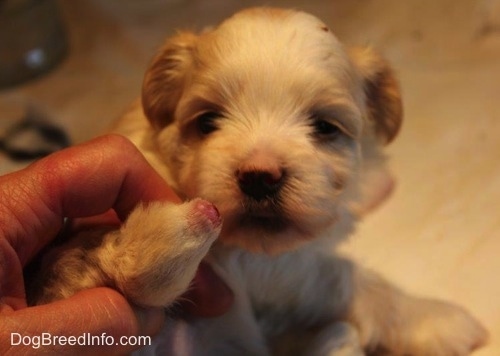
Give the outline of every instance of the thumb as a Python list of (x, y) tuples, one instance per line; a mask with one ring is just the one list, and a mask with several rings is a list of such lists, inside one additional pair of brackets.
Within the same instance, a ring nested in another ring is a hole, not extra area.
[(0, 349), (7, 350), (6, 355), (30, 354), (35, 353), (69, 355), (80, 354), (84, 355), (89, 354), (124, 354), (151, 343), (151, 336), (159, 331), (164, 321), (164, 314), (162, 309), (143, 309), (132, 307), (120, 293), (107, 288), (96, 288), (83, 291), (67, 299), (48, 304), (5, 313), (0, 316)]

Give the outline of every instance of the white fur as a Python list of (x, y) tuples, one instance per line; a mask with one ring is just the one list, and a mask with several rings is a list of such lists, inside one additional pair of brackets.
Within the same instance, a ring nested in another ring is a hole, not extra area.
[[(441, 302), (409, 296), (374, 274), (335, 254), (334, 246), (350, 234), (367, 196), (371, 196), (371, 179), (385, 169), (381, 147), (395, 136), (399, 128), (402, 113), (398, 87), (389, 65), (370, 50), (346, 50), (320, 20), (301, 12), (263, 8), (244, 11), (204, 34), (181, 33), (168, 40), (152, 63), (145, 78), (142, 102), (146, 118), (138, 105), (123, 118), (116, 131), (128, 136), (180, 195), (188, 199), (200, 197), (217, 205), (224, 220), (219, 239), (206, 258), (236, 294), (235, 303), (228, 313), (218, 318), (168, 322), (155, 347), (158, 353), (185, 355), (260, 355), (283, 352), (283, 335), (293, 335), (291, 339), (307, 339), (304, 354), (356, 355), (381, 347), (396, 355), (465, 355), (485, 341), (486, 333), (480, 324), (460, 308)], [(284, 178), (278, 196), (259, 200), (248, 198), (239, 185), (240, 172), (264, 172)], [(139, 235), (146, 240), (148, 226), (164, 226), (152, 207), (148, 223), (130, 218), (124, 228), (139, 229)], [(324, 136), (315, 126), (321, 119), (340, 129), (340, 135)], [(214, 132), (203, 133), (199, 126), (207, 112), (214, 112)], [(182, 259), (183, 265), (172, 263), (169, 268), (193, 271), (200, 258)], [(169, 236), (169, 246), (184, 249), (179, 236)], [(155, 260), (145, 259), (142, 268), (156, 270)], [(126, 291), (141, 301), (142, 289)], [(170, 220), (168, 226), (175, 226), (178, 220)]]
[(119, 290), (138, 306), (160, 306), (171, 305), (188, 287), (195, 274), (198, 265), (207, 252), (220, 231), (220, 222), (214, 222), (212, 217), (207, 215), (207, 210), (214, 209), (211, 203), (198, 199), (181, 205), (158, 202), (137, 206), (120, 230), (109, 232), (105, 230), (95, 231), (85, 231), (74, 237), (69, 243), (51, 251), (44, 259), (39, 275), (32, 286), (31, 301), (40, 304), (68, 297), (80, 290), (97, 286), (110, 286)]

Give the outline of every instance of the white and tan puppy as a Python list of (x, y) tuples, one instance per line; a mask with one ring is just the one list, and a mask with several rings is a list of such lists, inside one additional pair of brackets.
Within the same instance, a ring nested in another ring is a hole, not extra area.
[[(183, 355), (263, 355), (275, 353), (333, 355), (355, 355), (380, 349), (395, 355), (466, 355), (486, 341), (486, 331), (463, 309), (443, 302), (409, 296), (376, 275), (335, 254), (334, 246), (349, 235), (360, 212), (372, 194), (370, 178), (385, 169), (381, 148), (395, 137), (403, 120), (400, 93), (392, 71), (387, 63), (369, 49), (346, 50), (321, 20), (302, 12), (265, 8), (256, 8), (240, 12), (213, 29), (198, 34), (183, 32), (169, 39), (154, 59), (145, 76), (142, 103), (123, 118), (116, 131), (128, 136), (180, 195), (188, 200), (200, 197), (217, 205), (223, 220), (219, 238), (206, 257), (235, 293), (235, 303), (227, 314), (218, 318), (171, 321), (163, 332), (156, 353)], [(169, 304), (172, 285), (185, 285), (220, 227), (215, 218), (204, 232), (208, 237), (186, 235), (175, 227), (184, 224), (181, 215), (198, 204), (206, 205), (195, 199), (189, 207), (169, 208), (165, 213), (161, 204), (138, 208), (120, 231), (111, 233), (116, 238), (95, 258), (105, 271), (109, 259), (121, 259), (119, 282), (105, 282), (119, 287), (133, 301), (143, 305)], [(135, 282), (124, 281), (138, 265), (133, 251), (141, 242), (127, 243), (127, 231), (134, 229), (137, 238), (147, 241)], [(284, 335), (299, 335), (304, 339), (309, 336), (303, 350), (282, 348)], [(181, 259), (171, 256), (169, 249), (176, 249)], [(153, 288), (158, 294), (144, 295)], [(168, 251), (157, 256), (158, 248)]]

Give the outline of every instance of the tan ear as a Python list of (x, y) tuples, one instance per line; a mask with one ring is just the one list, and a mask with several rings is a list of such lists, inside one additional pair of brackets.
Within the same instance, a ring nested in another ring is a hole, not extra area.
[(144, 113), (153, 125), (157, 128), (161, 128), (169, 124), (173, 119), (175, 109), (184, 89), (186, 75), (193, 63), (193, 49), (197, 39), (197, 35), (189, 32), (182, 32), (167, 40), (167, 41), (157, 53), (146, 72), (143, 83), (142, 92), (142, 102)]
[(403, 109), (399, 85), (394, 73), (387, 61), (382, 58), (372, 50), (368, 48), (352, 48), (349, 53), (354, 64), (359, 71), (364, 81), (364, 90), (366, 98), (366, 103), (369, 115), (374, 124), (375, 132), (377, 136), (383, 144), (388, 144), (395, 138), (398, 133), (402, 123), (403, 115)]

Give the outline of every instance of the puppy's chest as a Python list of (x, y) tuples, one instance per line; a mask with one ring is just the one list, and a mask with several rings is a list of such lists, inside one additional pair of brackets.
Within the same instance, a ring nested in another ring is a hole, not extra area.
[(239, 251), (226, 261), (226, 270), (231, 274), (231, 278), (238, 278), (251, 302), (254, 314), (266, 334), (279, 333), (296, 325), (303, 327), (311, 326), (329, 320), (337, 314), (337, 309), (343, 308), (343, 301), (336, 296), (342, 288), (342, 282), (336, 278), (337, 272), (337, 259), (330, 255), (324, 255), (315, 251), (300, 251), (273, 257)]

